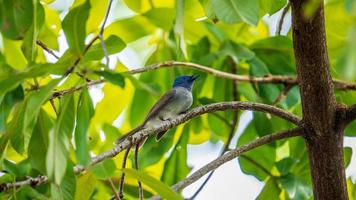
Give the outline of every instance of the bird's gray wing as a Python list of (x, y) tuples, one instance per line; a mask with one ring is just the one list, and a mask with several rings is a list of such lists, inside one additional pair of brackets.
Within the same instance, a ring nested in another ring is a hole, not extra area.
[(173, 89), (164, 94), (151, 109), (145, 119), (144, 124), (151, 119), (157, 115), (161, 109), (163, 109), (169, 102), (175, 98), (176, 91)]

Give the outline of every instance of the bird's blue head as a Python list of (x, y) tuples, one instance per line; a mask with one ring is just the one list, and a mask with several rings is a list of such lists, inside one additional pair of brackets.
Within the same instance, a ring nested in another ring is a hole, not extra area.
[(175, 82), (174, 80), (173, 88), (178, 87), (183, 87), (189, 90), (191, 90), (194, 82), (199, 76), (197, 75), (193, 75), (191, 76), (180, 76), (176, 77)]

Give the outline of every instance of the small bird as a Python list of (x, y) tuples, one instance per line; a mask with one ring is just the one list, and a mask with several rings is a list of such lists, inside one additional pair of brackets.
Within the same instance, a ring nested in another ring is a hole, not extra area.
[[(173, 89), (165, 93), (150, 110), (143, 123), (136, 128), (130, 131), (130, 132), (117, 140), (116, 145), (126, 138), (143, 129), (148, 128), (153, 128), (159, 126), (163, 121), (170, 120), (174, 118), (180, 114), (185, 113), (191, 106), (193, 102), (192, 89), (193, 85), (198, 76), (199, 75), (185, 76), (178, 76), (175, 80), (173, 85)], [(156, 140), (159, 141), (167, 131), (163, 131), (156, 134)], [(145, 140), (144, 140), (140, 142), (141, 146)]]

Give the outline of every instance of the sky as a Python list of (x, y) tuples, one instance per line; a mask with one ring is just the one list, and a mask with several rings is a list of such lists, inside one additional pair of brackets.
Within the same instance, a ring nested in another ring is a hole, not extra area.
[[(254, 177), (243, 173), (240, 168), (237, 159), (235, 159), (218, 168), (208, 183), (197, 197), (196, 200), (211, 200), (220, 199), (229, 200), (237, 199), (246, 200), (255, 199), (265, 184), (259, 181)], [(149, 39), (147, 36), (139, 41), (131, 43), (121, 53), (110, 56), (110, 65), (112, 69), (115, 65), (115, 61), (119, 60), (131, 69), (142, 67), (150, 54), (155, 50), (155, 46), (149, 45), (137, 48), (137, 44)], [(191, 172), (192, 173), (217, 157), (223, 146), (222, 142), (215, 144), (208, 142), (198, 145), (188, 145), (188, 165), (193, 168)], [(120, 18), (124, 18), (135, 14), (122, 4), (118, 4), (114, 1), (113, 10), (120, 9), (120, 13), (110, 13), (107, 25)], [(235, 145), (239, 136), (252, 118), (251, 112), (247, 111), (242, 114), (239, 124), (238, 129), (231, 143)], [(276, 24), (280, 17), (281, 12), (279, 12), (269, 17), (264, 17), (265, 22), (270, 25), (270, 33), (274, 35)], [(60, 10), (67, 10), (74, 0), (62, 0), (53, 2), (50, 7)], [(185, 197), (190, 197), (206, 178), (204, 177), (187, 188), (182, 192)], [(347, 176), (352, 176), (356, 181), (356, 153), (352, 155), (351, 163), (346, 172)], [(95, 86), (90, 89), (90, 93), (95, 103), (99, 102), (103, 96), (101, 92), (101, 86)], [(345, 146), (351, 146), (354, 153), (356, 150), (356, 138), (345, 137)], [(68, 47), (65, 41), (63, 31), (59, 39), (60, 43), (60, 49), (59, 53), (62, 54)], [(290, 14), (287, 14), (284, 25), (282, 30), (282, 34), (286, 34), (290, 28)], [(118, 127), (124, 119), (122, 114), (113, 124)], [(47, 58), (54, 61), (51, 55), (46, 54)], [(235, 146), (230, 147), (235, 149)], [(62, 15), (64, 17), (65, 11)]]

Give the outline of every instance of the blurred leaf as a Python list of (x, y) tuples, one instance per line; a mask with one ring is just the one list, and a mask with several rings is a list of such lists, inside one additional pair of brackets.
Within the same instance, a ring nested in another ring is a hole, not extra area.
[[(178, 54), (178, 58), (187, 58), (187, 51), (186, 44), (184, 36), (184, 11), (185, 1), (183, 0), (176, 0), (176, 6), (175, 4), (176, 12), (176, 17), (174, 27), (174, 32), (176, 37), (176, 41), (178, 49), (177, 52), (179, 52)], [(183, 54), (182, 55), (182, 56), (179, 55)]]
[(36, 190), (29, 186), (23, 186), (19, 188), (19, 189), (16, 193), (16, 198), (19, 199), (32, 199), (41, 200), (45, 200), (49, 199), (47, 197)]
[(261, 10), (260, 12), (263, 12), (259, 15), (262, 16), (266, 13), (269, 13), (267, 14), (271, 15), (275, 13), (282, 8), (287, 4), (287, 0), (259, 0), (259, 2)]
[(155, 8), (151, 9), (147, 12), (142, 15), (148, 18), (152, 23), (158, 27), (160, 27), (166, 31), (170, 31), (172, 27), (175, 15), (175, 10), (171, 8)]
[(17, 1), (2, 0), (0, 3), (0, 8), (1, 14), (0, 23), (1, 31), (5, 37), (12, 39), (18, 39), (22, 38), (30, 27), (32, 23), (33, 15), (33, 8), (32, 1), (28, 0), (15, 0)]
[(164, 164), (164, 168), (161, 180), (168, 185), (172, 185), (184, 179), (188, 174), (190, 170), (190, 169), (187, 165), (187, 144), (189, 136), (189, 127), (190, 126), (186, 125), (183, 130), (179, 140), (175, 146), (174, 145), (173, 151), (169, 158), (168, 158)]
[[(108, 53), (109, 55), (117, 53), (124, 49), (126, 46), (126, 45), (123, 40), (115, 35), (110, 35), (104, 42)], [(85, 55), (85, 60), (101, 60), (103, 57), (104, 59), (105, 54), (101, 44), (99, 42), (91, 47)]]
[(30, 140), (28, 152), (28, 156), (31, 162), (31, 164), (33, 168), (38, 170), (42, 173), (46, 173), (46, 155), (49, 142), (48, 134), (53, 125), (53, 121), (46, 112), (42, 109), (41, 109), (39, 113), (37, 122), (33, 130), (33, 132)]
[(36, 52), (37, 47), (36, 43), (39, 32), (44, 21), (44, 10), (42, 5), (36, 0), (32, 0), (33, 13), (33, 20), (30, 29), (26, 32), (22, 46), (22, 50), (29, 63), (32, 63), (35, 59), (37, 55), (37, 50)]
[(96, 74), (103, 77), (103, 78), (109, 82), (122, 88), (124, 88), (125, 84), (124, 78), (121, 74), (106, 70), (104, 71), (95, 71)]
[(173, 144), (173, 138), (176, 131), (176, 128), (174, 128), (169, 130), (159, 142), (156, 141), (155, 137), (152, 137), (148, 138), (144, 145), (142, 147), (139, 154), (140, 160), (139, 158), (140, 167), (144, 168), (151, 165), (156, 163), (161, 160), (164, 155), (170, 150)]
[(248, 23), (252, 25), (257, 25), (257, 23), (259, 19), (259, 4), (258, 0), (251, 0), (247, 1), (243, 0), (212, 0), (213, 7), (218, 18), (222, 21), (226, 23), (231, 24), (240, 22), (244, 22)]
[(294, 158), (290, 157), (286, 158), (285, 158), (281, 160), (276, 163), (276, 166), (278, 170), (281, 174), (282, 175), (286, 175), (291, 169), (296, 162), (296, 160)]
[(345, 169), (348, 167), (351, 161), (352, 153), (352, 148), (350, 147), (344, 147), (344, 163)]
[(271, 177), (272, 178), (269, 178), (264, 187), (256, 199), (257, 200), (267, 200), (276, 199), (280, 199), (279, 196), (281, 192), (281, 190), (278, 186), (278, 184), (275, 179)]
[(235, 43), (231, 41), (230, 41), (223, 43), (223, 45), (221, 47), (221, 53), (226, 56), (231, 56), (229, 57), (233, 58), (234, 62), (237, 63), (241, 60), (248, 60), (252, 59), (255, 55), (254, 52), (243, 46), (239, 44)]
[(62, 23), (63, 30), (65, 34), (69, 47), (74, 54), (78, 56), (82, 54), (84, 50), (85, 46), (86, 30), (86, 22), (88, 18), (90, 8), (91, 8), (89, 0), (86, 0), (83, 4), (70, 10), (63, 20)]
[(68, 165), (64, 175), (63, 180), (60, 185), (58, 185), (55, 183), (51, 183), (51, 194), (53, 199), (56, 200), (73, 200), (76, 192), (76, 177), (74, 174), (72, 165)]
[(352, 122), (347, 126), (345, 130), (345, 134), (346, 136), (355, 137), (356, 135), (356, 122), (354, 121)]
[(8, 118), (8, 116), (15, 104), (23, 100), (24, 98), (24, 92), (22, 86), (18, 86), (17, 88), (7, 93), (4, 97), (0, 98), (0, 133), (4, 132), (6, 128), (7, 116)]
[[(274, 165), (276, 157), (276, 149), (270, 145), (265, 145), (248, 152), (239, 157), (239, 161), (242, 171), (247, 174), (254, 175), (258, 179), (262, 181), (269, 177), (272, 173), (271, 171)], [(254, 124), (250, 123), (244, 132), (240, 137), (238, 141), (238, 146), (245, 144), (253, 140), (259, 136), (255, 129)]]
[(94, 191), (97, 182), (93, 174), (89, 172), (84, 174), (77, 179), (76, 185), (75, 200), (89, 200), (91, 196)]
[(215, 13), (214, 10), (212, 2), (212, 0), (199, 0), (199, 1), (204, 9), (205, 10), (205, 14), (209, 19), (216, 20), (216, 18), (217, 18)]
[(108, 159), (102, 162), (97, 164), (91, 168), (91, 170), (97, 177), (99, 179), (105, 180), (113, 176), (114, 176), (116, 168), (114, 161), (112, 159)]
[(166, 199), (175, 200), (182, 200), (183, 198), (178, 194), (174, 191), (168, 186), (156, 179), (142, 172), (132, 169), (123, 169), (125, 170), (121, 170), (129, 177), (134, 178), (141, 181), (162, 196), (162, 198)]
[(282, 186), (285, 188), (288, 194), (291, 199), (300, 200), (302, 200), (310, 198), (312, 194), (312, 189), (311, 191), (310, 185), (307, 185), (301, 180), (297, 177), (291, 174), (287, 174), (289, 175), (284, 176), (281, 178), (280, 178)]
[(66, 172), (67, 163), (69, 147), (73, 129), (74, 127), (75, 115), (75, 111), (74, 98), (73, 94), (67, 94), (63, 99), (61, 104), (61, 108), (56, 122), (54, 126), (51, 130), (49, 134), (49, 144), (47, 153), (46, 166), (48, 176), (50, 180), (52, 180), (57, 184), (61, 184)]
[(37, 91), (33, 91), (28, 94), (25, 99), (20, 106), (15, 118), (11, 122), (9, 126), (9, 133), (11, 136), (11, 143), (14, 149), (22, 155), (28, 147), (29, 141), (31, 137), (32, 130), (35, 125), (39, 111), (40, 111), (41, 107), (50, 96), (53, 90), (57, 85), (61, 79), (54, 79), (46, 85)]
[(94, 114), (94, 109), (92, 101), (87, 88), (83, 88), (78, 102), (77, 111), (77, 118), (75, 130), (75, 135), (76, 152), (76, 156), (78, 163), (84, 166), (85, 166), (89, 163), (90, 159), (89, 150), (87, 146), (87, 133), (90, 121), (90, 120)]

